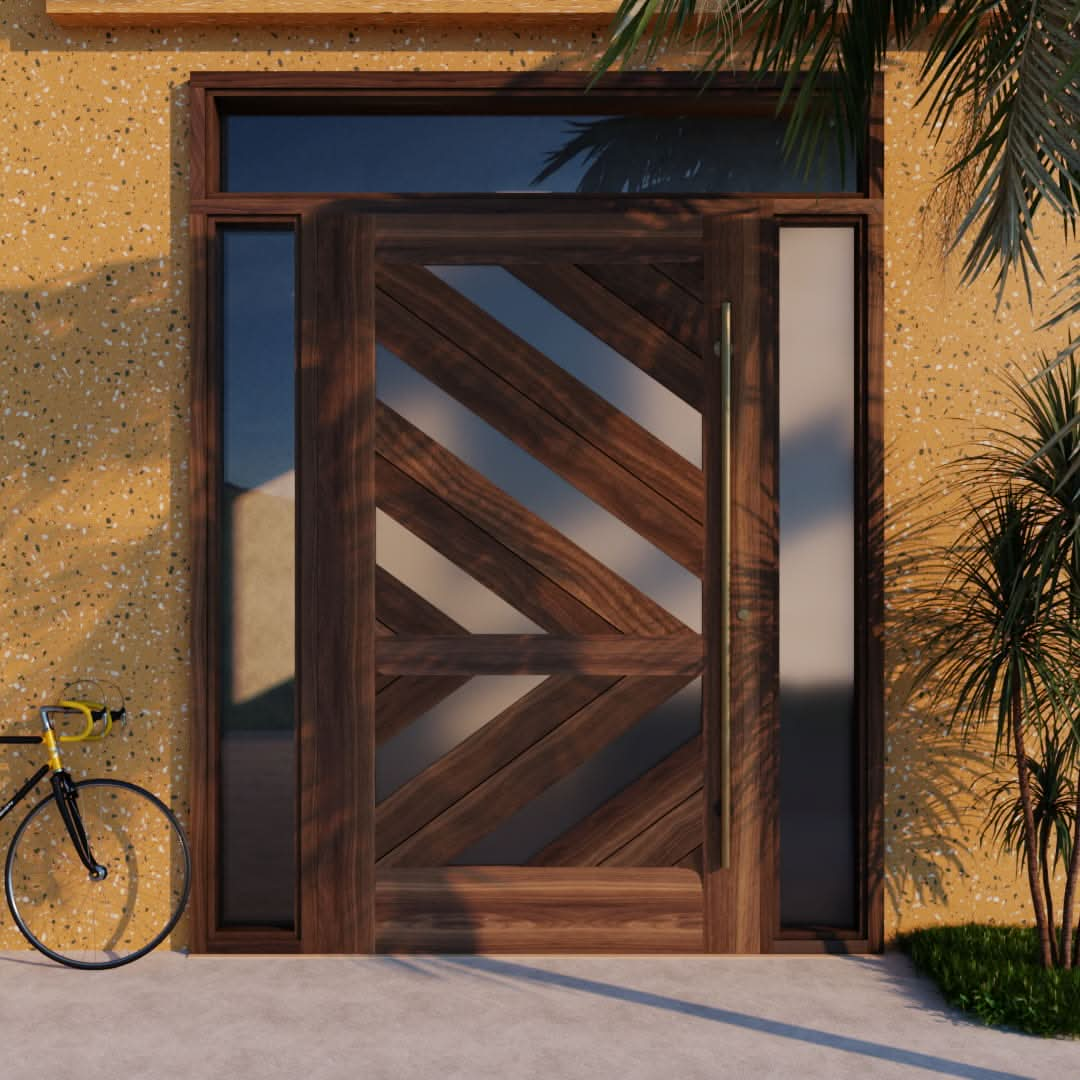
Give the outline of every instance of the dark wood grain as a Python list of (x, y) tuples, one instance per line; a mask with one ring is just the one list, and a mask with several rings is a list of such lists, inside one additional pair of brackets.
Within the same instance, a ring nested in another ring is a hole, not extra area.
[(208, 154), (207, 142), (208, 126), (207, 93), (205, 87), (193, 83), (189, 89), (188, 159), (190, 163), (189, 184), (189, 197), (193, 200), (203, 200), (208, 194), (207, 176), (209, 171), (216, 177), (219, 173), (218, 163), (215, 155)]
[[(385, 267), (380, 274), (380, 288), (502, 380), (554, 417), (695, 521), (704, 521), (704, 483), (700, 470), (583, 383), (428, 270), (411, 267)], [(623, 306), (597, 314), (594, 322), (633, 319), (637, 314)], [(527, 277), (556, 275), (565, 270), (584, 276), (573, 267), (557, 264), (531, 269)], [(642, 357), (654, 343), (642, 341), (634, 362), (646, 366)], [(692, 371), (700, 388), (701, 366), (699, 359)], [(525, 275), (525, 267), (514, 270), (518, 276)], [(667, 338), (654, 327), (654, 334)]]
[(210, 328), (216, 315), (211, 308), (213, 276), (211, 264), (213, 249), (209, 223), (204, 215), (193, 214), (190, 223), (194, 259), (192, 293), (191, 458), (189, 471), (192, 548), (192, 593), (191, 626), (193, 721), (191, 744), (191, 805), (192, 877), (191, 930), (193, 949), (204, 953), (216, 923), (217, 865), (216, 761), (218, 744), (216, 715), (218, 656), (216, 585), (220, 579), (217, 538), (221, 528), (218, 512), (218, 495), (220, 383), (216, 351), (210, 348)]
[(630, 209), (603, 214), (547, 212), (543, 217), (528, 212), (499, 214), (498, 229), (477, 229), (474, 215), (446, 213), (435, 219), (429, 214), (405, 213), (379, 216), (377, 244), (382, 261), (389, 263), (433, 263), (453, 264), (487, 262), (516, 265), (542, 263), (568, 257), (573, 261), (647, 262), (693, 258), (700, 253), (701, 223), (699, 215), (682, 212), (672, 206), (667, 214), (658, 214), (646, 209)]
[(374, 519), (374, 225), (368, 217), (327, 212), (317, 219), (318, 257), (315, 336), (318, 350), (318, 396), (316, 557), (318, 600), (315, 615), (318, 734), (313, 743), (318, 815), (318, 836), (313, 869), (316, 891), (314, 946), (322, 952), (371, 952), (374, 947), (374, 742), (375, 542)]
[[(647, 318), (694, 355), (696, 376), (692, 390), (695, 407), (700, 409), (704, 400), (702, 356), (707, 326), (700, 296), (696, 297), (652, 265), (598, 263), (578, 267), (599, 284)], [(658, 365), (657, 380), (663, 382), (666, 375), (666, 365)], [(695, 259), (694, 264), (700, 274), (701, 262)]]
[[(772, 241), (776, 225), (763, 219), (759, 206), (750, 203), (737, 213), (732, 208), (706, 222), (706, 281), (711, 339), (718, 342), (720, 303), (731, 302), (733, 335), (730, 557), (732, 566), (730, 612), (733, 628), (730, 657), (720, 654), (720, 533), (725, 508), (721, 505), (719, 480), (725, 452), (719, 424), (721, 389), (718, 363), (706, 368), (707, 415), (704, 456), (711, 517), (708, 528), (710, 555), (705, 583), (705, 639), (708, 644), (703, 685), (706, 747), (704, 868), (707, 949), (714, 952), (761, 952), (773, 937), (763, 918), (774, 871), (766, 823), (772, 810), (767, 772), (775, 755), (776, 723), (775, 683), (775, 560), (776, 506), (771, 408), (775, 400), (774, 299), (762, 275), (774, 264)], [(731, 707), (730, 746), (724, 747), (718, 723), (718, 705), (724, 680), (729, 682)], [(730, 861), (723, 866), (717, 810), (729, 817)], [(731, 785), (729, 799), (724, 796), (724, 769)]]
[(296, 699), (298, 708), (297, 721), (297, 866), (298, 872), (297, 907), (300, 939), (304, 953), (319, 952), (318, 925), (318, 866), (320, 827), (320, 794), (319, 790), (320, 732), (318, 685), (319, 634), (304, 632), (311, 613), (318, 612), (320, 600), (319, 550), (316, 535), (319, 495), (317, 488), (320, 416), (320, 346), (317, 330), (320, 255), (317, 231), (317, 214), (309, 211), (298, 222), (298, 337), (296, 477), (296, 571), (297, 579), (296, 608), (299, 624), (296, 635), (297, 659)]
[(378, 950), (382, 952), (586, 952), (693, 953), (702, 951), (701, 880), (692, 870), (676, 868), (579, 868), (472, 867), (416, 870), (379, 868), (377, 883)]
[(384, 404), (379, 402), (376, 430), (377, 451), (393, 464), (471, 521), (620, 631), (645, 635), (688, 631), (686, 625), (538, 517)]
[[(883, 219), (883, 200), (848, 194), (770, 194), (765, 201), (751, 193), (727, 193), (687, 198), (566, 193), (543, 194), (544, 211), (537, 211), (538, 195), (529, 193), (435, 194), (354, 193), (218, 192), (191, 202), (192, 212), (238, 216), (257, 214), (299, 215), (333, 203), (338, 208), (404, 222), (411, 220), (412, 233), (401, 229), (400, 240), (413, 240), (409, 250), (390, 246), (383, 256), (390, 262), (432, 263), (434, 255), (442, 263), (466, 263), (575, 261), (593, 265), (607, 254), (602, 243), (603, 221), (612, 215), (625, 215), (628, 207), (660, 228), (671, 213), (709, 215), (729, 205), (742, 205), (749, 199), (773, 203), (779, 212), (797, 215), (864, 215), (874, 220)], [(522, 223), (517, 254), (500, 255), (490, 242), (474, 252), (442, 253), (437, 247), (432, 214), (493, 214), (495, 224), (505, 216), (527, 217), (533, 228), (549, 215), (562, 219), (562, 229), (548, 236), (545, 251), (529, 253)], [(625, 250), (610, 257), (617, 265), (649, 264), (666, 273), (701, 300), (704, 286), (693, 283), (695, 259), (697, 277), (701, 279), (700, 236), (666, 244), (670, 250), (634, 258), (628, 251), (631, 237), (641, 227), (624, 224)], [(395, 238), (394, 230), (387, 230), (387, 242)]]
[(416, 592), (378, 565), (375, 571), (376, 614), (379, 620), (397, 633), (450, 635), (468, 633), (463, 627)]
[[(703, 405), (700, 339), (691, 350), (603, 286), (579, 267), (571, 264), (549, 263), (542, 265), (514, 265), (509, 268), (515, 277), (568, 315), (595, 336), (699, 411)], [(668, 302), (674, 304), (681, 300), (686, 307), (686, 293), (672, 289), (668, 294)]]
[[(701, 787), (704, 763), (702, 738), (698, 736), (686, 743), (530, 859), (530, 866), (599, 866), (664, 815), (676, 807)], [(702, 840), (700, 831), (703, 821), (699, 820), (698, 846)]]
[(674, 864), (678, 867), (689, 869), (700, 875), (703, 870), (703, 848), (701, 844), (700, 844)]
[[(693, 573), (702, 573), (703, 545), (700, 525), (619, 463), (597, 449), (591, 443), (455, 344), (380, 291), (377, 305), (380, 341), (407, 363), (474, 412)], [(488, 361), (497, 368), (497, 356)]]
[(499, 542), (474, 523), (380, 455), (376, 461), (377, 506), (384, 512), (542, 628), (554, 633), (601, 633), (612, 630), (611, 625), (571, 594)]
[(701, 842), (703, 834), (704, 806), (704, 791), (699, 789), (672, 809), (603, 861), (605, 866), (644, 867), (675, 865), (690, 850)]
[(690, 634), (650, 638), (625, 635), (599, 635), (568, 637), (549, 635), (510, 635), (488, 634), (462, 637), (406, 636), (379, 639), (375, 645), (377, 670), (384, 674), (471, 675), (487, 674), (570, 673), (585, 675), (624, 674), (695, 676), (702, 668), (703, 643), (700, 635)]
[(513, 703), (434, 763), (401, 786), (376, 807), (376, 855), (380, 858), (466, 795), (470, 791), (614, 684), (613, 677), (553, 676)]
[[(653, 268), (684, 290), (700, 303), (704, 303), (706, 292), (706, 286), (704, 260), (689, 262), (678, 262), (658, 263)], [(745, 207), (745, 197), (732, 199), (720, 206), (730, 205), (735, 208)], [(715, 203), (708, 209), (712, 212), (716, 212), (719, 206)], [(706, 317), (706, 331), (708, 327), (707, 312), (702, 312)]]
[[(862, 413), (857, 434), (857, 490), (863, 497), (856, 500), (858, 524), (856, 569), (859, 637), (857, 649), (859, 709), (860, 717), (859, 776), (860, 831), (861, 835), (860, 884), (866, 893), (862, 905), (862, 930), (872, 952), (884, 949), (885, 842), (884, 823), (885, 701), (885, 665), (884, 646), (885, 610), (884, 399), (884, 225), (870, 220), (865, 224), (865, 262), (863, 268), (865, 327), (857, 395)], [(879, 146), (871, 154), (871, 167), (880, 168), (883, 151)], [(881, 83), (875, 86), (880, 110)]]
[(421, 716), (435, 707), (468, 682), (468, 676), (437, 676), (416, 675), (392, 678), (376, 693), (375, 714), (376, 743), (382, 744), (399, 733)]
[(686, 676), (675, 678), (624, 678), (592, 700), (421, 829), (380, 859), (380, 866), (442, 866), (459, 853), (629, 728), (690, 681)]

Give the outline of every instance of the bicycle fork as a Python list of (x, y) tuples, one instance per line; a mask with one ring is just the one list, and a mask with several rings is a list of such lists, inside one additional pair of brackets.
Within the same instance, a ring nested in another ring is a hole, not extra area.
[(78, 793), (77, 788), (69, 773), (63, 766), (60, 758), (58, 740), (49, 718), (50, 707), (41, 710), (44, 727), (43, 741), (49, 755), (50, 779), (55, 800), (68, 833), (77, 854), (90, 876), (91, 880), (98, 881), (104, 880), (108, 872), (106, 867), (97, 862), (93, 855), (78, 806)]

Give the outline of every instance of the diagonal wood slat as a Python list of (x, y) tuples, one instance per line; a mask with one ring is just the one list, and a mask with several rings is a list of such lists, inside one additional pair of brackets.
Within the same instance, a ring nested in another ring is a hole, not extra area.
[[(417, 267), (390, 267), (379, 277), (380, 288), (478, 361), (632, 473), (697, 521), (704, 521), (703, 482), (700, 470), (524, 339), (430, 271)], [(692, 355), (652, 326), (652, 333), (664, 339), (696, 375), (699, 402), (704, 383), (701, 357)], [(620, 304), (614, 315), (640, 319), (636, 312)], [(519, 267), (512, 271), (517, 276), (547, 269)], [(665, 366), (672, 366), (673, 357), (664, 356)]]
[(393, 678), (378, 688), (375, 705), (375, 741), (380, 744), (397, 734), (469, 681), (469, 676), (441, 676), (412, 675)]
[(462, 798), (496, 771), (614, 684), (616, 680), (610, 677), (553, 676), (508, 707), (434, 763), (401, 786), (376, 807), (376, 855), (381, 857)]
[(704, 834), (704, 791), (699, 789), (604, 861), (603, 866), (641, 867), (673, 865), (681, 859), (692, 846), (702, 841)]
[(402, 471), (380, 454), (376, 460), (377, 505), (380, 509), (543, 628), (553, 632), (600, 633), (613, 630), (611, 625), (569, 593), (500, 543), (473, 522)]
[(705, 270), (703, 260), (674, 262), (657, 262), (653, 264), (655, 269), (673, 281), (699, 302), (703, 302), (705, 293)]
[(704, 559), (702, 526), (555, 417), (480, 364), (473, 357), (381, 292), (377, 297), (380, 343), (461, 403), (693, 573), (701, 576)]
[[(643, 264), (619, 265), (596, 263), (577, 267), (625, 304), (633, 308), (697, 357), (703, 356), (706, 343), (707, 327), (703, 305), (673, 280), (652, 266)], [(686, 384), (700, 403), (704, 394), (702, 364), (699, 359), (696, 378)], [(657, 381), (662, 381), (669, 366), (663, 364), (656, 372)]]
[(530, 859), (530, 865), (555, 866), (598, 866), (692, 795), (702, 784), (702, 740), (700, 734), (687, 742)]
[(703, 872), (703, 845), (700, 844), (676, 862), (674, 865), (680, 868), (690, 869), (701, 875)]
[(420, 595), (381, 567), (377, 566), (375, 583), (376, 597), (376, 613), (379, 623), (395, 633), (420, 634), (428, 633), (442, 635), (465, 634), (466, 630)]
[(631, 306), (624, 303), (578, 267), (570, 264), (507, 267), (516, 278), (567, 314), (591, 333), (658, 381), (698, 411), (702, 411), (704, 399), (703, 362), (699, 352), (688, 349)]
[(688, 683), (689, 677), (667, 678), (623, 678), (560, 724), (379, 860), (379, 866), (444, 866), (459, 852), (488, 833), (538, 795), (635, 724), (642, 717)]
[(482, 476), (385, 404), (377, 404), (376, 444), (378, 453), (564, 589), (617, 629), (627, 633), (647, 635), (689, 631), (685, 624)]

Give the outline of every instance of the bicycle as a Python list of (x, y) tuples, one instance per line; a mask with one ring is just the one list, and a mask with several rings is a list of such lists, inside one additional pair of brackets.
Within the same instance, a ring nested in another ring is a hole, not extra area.
[[(160, 944), (176, 925), (187, 903), (190, 886), (190, 856), (185, 836), (174, 814), (158, 797), (133, 783), (110, 778), (74, 780), (61, 760), (61, 744), (100, 741), (127, 718), (122, 695), (115, 709), (99, 683), (92, 684), (100, 692), (100, 701), (72, 697), (39, 709), (44, 734), (0, 736), (0, 745), (44, 745), (48, 760), (0, 808), (1, 821), (49, 774), (52, 791), (29, 811), (12, 836), (5, 865), (5, 895), (16, 925), (32, 946), (55, 961), (79, 969), (109, 969), (134, 961)], [(58, 734), (53, 717), (82, 715), (83, 729), (75, 734)]]

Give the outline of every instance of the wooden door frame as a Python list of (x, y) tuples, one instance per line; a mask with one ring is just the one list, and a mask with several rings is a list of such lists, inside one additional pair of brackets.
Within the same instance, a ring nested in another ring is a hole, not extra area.
[[(312, 679), (298, 678), (299, 747), (298, 928), (294, 930), (218, 926), (218, 647), (220, 414), (217, 288), (218, 229), (229, 224), (284, 226), (298, 233), (298, 469), (312, 477), (321, 466), (313, 445), (321, 404), (353, 395), (355, 408), (367, 392), (361, 373), (353, 372), (351, 385), (318, 381), (319, 314), (342, 302), (343, 290), (364, 290), (364, 283), (330, 281), (318, 253), (317, 220), (338, 207), (384, 214), (414, 216), (418, 229), (430, 210), (509, 211), (537, 205), (535, 196), (459, 196), (453, 198), (220, 194), (219, 99), (295, 101), (294, 94), (322, 102), (348, 90), (370, 102), (423, 90), (428, 103), (448, 91), (457, 102), (509, 93), (525, 112), (528, 100), (550, 101), (583, 93), (585, 76), (429, 76), (388, 79), (384, 76), (228, 73), (192, 76), (193, 397), (192, 402), (193, 649), (194, 721), (192, 745), (194, 884), (191, 937), (196, 951), (369, 951), (374, 922), (362, 869), (367, 833), (322, 844), (314, 812), (370, 776), (368, 756), (341, 728), (314, 741), (313, 716), (325, 716)], [(881, 93), (879, 84), (861, 195), (779, 196), (757, 199), (725, 195), (676, 200), (602, 196), (553, 198), (561, 211), (706, 216), (752, 207), (762, 225), (761, 311), (776, 312), (775, 284), (765, 267), (775, 265), (775, 232), (781, 223), (854, 224), (858, 235), (859, 285), (856, 388), (857, 678), (860, 894), (857, 930), (784, 931), (779, 927), (777, 789), (775, 730), (756, 764), (764, 803), (760, 838), (769, 872), (755, 889), (743, 886), (738, 938), (740, 951), (878, 951), (883, 939), (882, 407), (881, 396), (883, 338)], [(321, 490), (298, 491), (298, 601), (311, 605), (326, 584), (306, 570), (321, 543), (351, 544), (366, 552), (371, 539), (356, 529), (330, 542), (319, 527)], [(687, 101), (686, 77), (651, 74), (610, 80), (612, 98), (670, 93), (669, 101)], [(327, 691), (334, 713), (344, 716), (368, 699), (362, 679)], [(720, 87), (728, 105), (746, 109), (749, 81), (734, 79)], [(297, 645), (300, 667), (314, 672), (321, 655), (309, 635)], [(359, 252), (376, 240), (362, 229), (328, 242)], [(337, 642), (356, 640), (358, 612), (341, 613)], [(775, 356), (775, 343), (762, 328), (762, 357)], [(730, 898), (728, 885), (718, 880), (709, 886), (712, 896)], [(358, 329), (340, 328), (336, 348), (343, 349)], [(353, 930), (341, 929), (342, 902), (353, 915)], [(344, 898), (334, 892), (343, 875), (354, 883)], [(347, 476), (354, 494), (363, 487), (363, 477)], [(736, 941), (717, 941), (712, 948), (734, 950)], [(345, 767), (334, 764), (339, 750), (352, 762)], [(334, 459), (325, 476), (347, 468)], [(776, 689), (762, 686), (762, 701)], [(332, 654), (322, 654), (324, 672)]]

